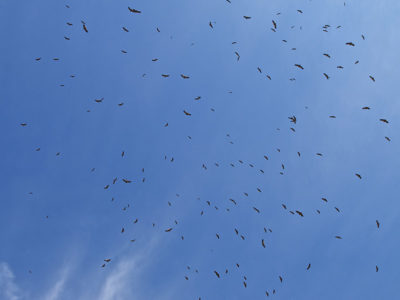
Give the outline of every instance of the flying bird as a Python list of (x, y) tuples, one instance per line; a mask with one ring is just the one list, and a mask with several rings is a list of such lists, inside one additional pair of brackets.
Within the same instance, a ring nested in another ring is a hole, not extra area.
[(235, 51), (235, 53), (237, 57), (237, 61), (241, 60), (240, 59), (240, 56), (238, 52)]
[(299, 64), (297, 64), (293, 65), (301, 69), (302, 70), (304, 70), (304, 67), (303, 66)]
[(129, 7), (128, 6), (129, 11), (133, 13), (137, 13), (137, 14), (141, 13), (141, 11), (134, 9), (133, 9)]

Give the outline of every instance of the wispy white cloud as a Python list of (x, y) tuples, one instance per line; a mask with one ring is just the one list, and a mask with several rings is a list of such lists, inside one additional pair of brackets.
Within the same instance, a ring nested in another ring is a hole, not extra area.
[(9, 267), (7, 263), (1, 262), (0, 263), (0, 297), (1, 299), (10, 300), (17, 300), (21, 299), (21, 292), (19, 288), (15, 282), (15, 277), (13, 273)]
[[(142, 277), (148, 269), (152, 267), (154, 255), (157, 255), (157, 246), (160, 241), (160, 237), (153, 239), (143, 246), (141, 250), (124, 256), (120, 258), (115, 258), (115, 265), (108, 265), (106, 269), (102, 270), (96, 270), (87, 274), (82, 273), (78, 274), (81, 270), (70, 260), (64, 266), (60, 266), (50, 281), (49, 281), (45, 290), (37, 291), (24, 291), (17, 285), (15, 277), (8, 264), (4, 262), (0, 262), (0, 300), (22, 300), (29, 299), (28, 295), (34, 294), (36, 299), (50, 300), (75, 299), (121, 300), (128, 299), (132, 300), (139, 299), (146, 299), (149, 294), (154, 291), (144, 290)], [(170, 299), (164, 291), (163, 295), (160, 299)], [(82, 290), (81, 282), (87, 282)]]
[(57, 300), (61, 298), (65, 287), (65, 285), (69, 277), (70, 271), (70, 266), (69, 268), (68, 266), (63, 268), (60, 274), (52, 288), (48, 291), (46, 293), (44, 297), (42, 298), (45, 300)]

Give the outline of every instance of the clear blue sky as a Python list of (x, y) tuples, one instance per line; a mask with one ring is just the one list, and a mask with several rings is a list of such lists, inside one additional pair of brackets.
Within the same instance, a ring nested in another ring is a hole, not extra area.
[[(400, 262), (398, 257), (400, 220), (399, 187), (399, 67), (399, 1), (328, 1), (226, 0), (78, 1), (38, 1), (4, 0), (0, 3), (0, 150), (0, 300), (141, 299), (266, 299), (295, 299), (397, 299)], [(296, 124), (290, 123), (289, 116), (297, 116)], [(129, 12), (128, 7), (140, 10), (140, 14)], [(278, 24), (274, 33), (272, 19)]]

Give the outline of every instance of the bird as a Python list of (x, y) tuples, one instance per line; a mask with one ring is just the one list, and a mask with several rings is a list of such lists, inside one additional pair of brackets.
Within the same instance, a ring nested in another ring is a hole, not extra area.
[(129, 7), (128, 8), (130, 12), (140, 14), (141, 12), (141, 11), (134, 9), (133, 9)]
[(237, 57), (237, 61), (241, 60), (240, 59), (240, 56), (238, 52), (235, 51), (235, 53)]
[(378, 119), (382, 122), (387, 124), (390, 122), (388, 120), (384, 119)]
[(265, 243), (263, 238), (261, 241), (261, 243), (263, 248), (266, 248)]
[(183, 110), (183, 111), (186, 116), (190, 116), (193, 115), (185, 110)]
[(360, 174), (356, 173), (355, 175), (360, 179), (362, 179), (362, 176)]
[(297, 64), (293, 65), (301, 69), (302, 70), (304, 70), (304, 67), (303, 66), (299, 64)]
[(291, 120), (289, 121), (295, 124), (296, 124), (297, 120), (296, 116), (292, 116), (287, 118)]
[(123, 179), (121, 180), (125, 183), (131, 183), (132, 181), (131, 180)]
[(310, 262), (307, 267), (307, 270), (309, 270), (311, 266)]
[(122, 28), (125, 32), (129, 32), (129, 31), (126, 27), (122, 27)]
[(212, 22), (210, 20), (209, 25), (212, 29), (214, 28)]
[(355, 47), (354, 46), (356, 45), (352, 42), (347, 42), (346, 45), (351, 46)]
[(331, 78), (325, 73), (322, 74), (327, 78), (325, 79), (327, 79)]
[(166, 232), (171, 232), (173, 228), (169, 228), (164, 231)]
[(87, 30), (86, 24), (83, 24), (83, 29), (87, 34), (88, 32), (88, 28)]
[(220, 274), (216, 271), (214, 271), (214, 272), (218, 279), (219, 277), (220, 279)]
[(184, 79), (189, 79), (190, 77), (183, 74), (179, 75)]
[(249, 16), (243, 16), (243, 18), (247, 20), (252, 18)]
[(380, 223), (377, 219), (376, 221), (376, 223), (378, 230), (380, 227)]
[(375, 78), (373, 76), (369, 75), (369, 78), (374, 82), (375, 82)]
[(272, 19), (272, 23), (274, 27), (274, 29), (277, 29), (277, 23), (273, 20)]

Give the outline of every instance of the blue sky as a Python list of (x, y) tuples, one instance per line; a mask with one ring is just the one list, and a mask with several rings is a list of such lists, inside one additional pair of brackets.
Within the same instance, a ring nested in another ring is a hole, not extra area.
[[(399, 267), (397, 230), (400, 226), (398, 196), (399, 143), (398, 62), (400, 4), (394, 0), (378, 1), (283, 1), (195, 0), (143, 1), (5, 1), (0, 2), (0, 124), (2, 141), (0, 167), (2, 197), (0, 203), (0, 300), (54, 299), (262, 299), (267, 298), (288, 299), (394, 299), (397, 292)], [(127, 6), (140, 10), (141, 14), (130, 13)], [(287, 118), (294, 115), (298, 119), (295, 125)], [(273, 19), (277, 24), (276, 32), (271, 31)], [(88, 32), (83, 31), (81, 20), (85, 22)], [(104, 259), (112, 259), (103, 269)], [(303, 212), (304, 217), (289, 212)], [(293, 65), (302, 64), (304, 71)]]

